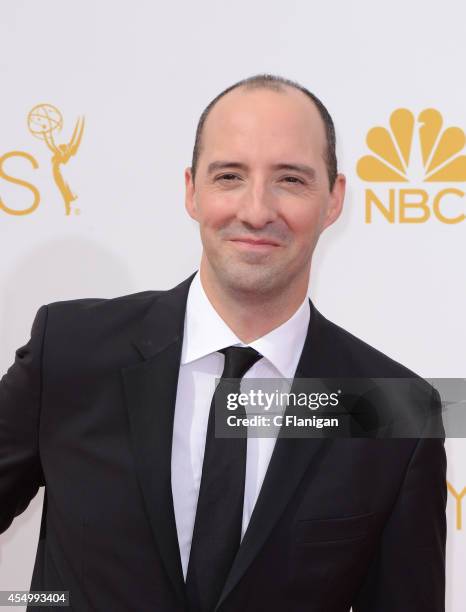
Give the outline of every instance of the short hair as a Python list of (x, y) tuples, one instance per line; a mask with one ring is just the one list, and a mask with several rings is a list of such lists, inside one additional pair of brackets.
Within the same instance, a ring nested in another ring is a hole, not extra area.
[(258, 74), (239, 81), (225, 89), (210, 102), (201, 114), (196, 130), (195, 141), (192, 158), (191, 170), (193, 182), (194, 183), (199, 157), (202, 145), (202, 135), (205, 122), (210, 112), (215, 105), (221, 98), (234, 89), (239, 87), (243, 87), (247, 90), (262, 89), (267, 89), (280, 92), (285, 91), (285, 86), (292, 87), (304, 93), (315, 105), (324, 124), (326, 135), (326, 148), (324, 152), (324, 158), (326, 165), (330, 188), (332, 191), (337, 175), (336, 140), (334, 123), (330, 114), (325, 106), (318, 97), (303, 86), (296, 82), (279, 76), (268, 74)]

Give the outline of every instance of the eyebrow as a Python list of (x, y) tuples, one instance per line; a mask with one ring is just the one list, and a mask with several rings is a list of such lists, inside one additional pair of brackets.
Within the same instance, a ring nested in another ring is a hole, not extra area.
[[(274, 170), (283, 170), (299, 172), (306, 176), (311, 180), (315, 180), (316, 173), (315, 169), (310, 166), (304, 164), (288, 163), (280, 163), (270, 166)], [(248, 165), (241, 162), (229, 161), (225, 161), (216, 161), (212, 162), (208, 165), (207, 174), (210, 175), (216, 171), (234, 168), (248, 171)]]

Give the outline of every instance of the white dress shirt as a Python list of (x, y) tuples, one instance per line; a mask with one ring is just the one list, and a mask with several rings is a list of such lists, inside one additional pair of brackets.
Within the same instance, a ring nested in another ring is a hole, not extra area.
[[(216, 351), (233, 345), (250, 346), (263, 355), (246, 373), (244, 378), (294, 378), (308, 329), (310, 310), (307, 296), (291, 318), (262, 337), (246, 345), (239, 340), (213, 307), (202, 286), (198, 272), (194, 277), (189, 290), (184, 325), (184, 334), (175, 408), (171, 463), (171, 483), (177, 532), (184, 577), (186, 576), (201, 478), (207, 428), (211, 402), (215, 387), (215, 379), (221, 378), (224, 362), (224, 355)], [(250, 519), (274, 448), (276, 437), (252, 437), (247, 439), (247, 450), (242, 532), (243, 537)]]

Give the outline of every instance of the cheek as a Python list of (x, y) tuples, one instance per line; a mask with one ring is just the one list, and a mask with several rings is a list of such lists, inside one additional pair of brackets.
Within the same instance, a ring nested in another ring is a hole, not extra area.
[(316, 202), (301, 202), (299, 206), (295, 206), (291, 209), (286, 210), (283, 214), (284, 219), (297, 240), (308, 243), (317, 232), (321, 221), (320, 216), (320, 209)]
[(198, 205), (199, 222), (206, 227), (216, 228), (225, 225), (235, 214), (237, 207), (235, 198), (231, 195), (214, 193), (212, 194), (205, 194), (199, 198)]

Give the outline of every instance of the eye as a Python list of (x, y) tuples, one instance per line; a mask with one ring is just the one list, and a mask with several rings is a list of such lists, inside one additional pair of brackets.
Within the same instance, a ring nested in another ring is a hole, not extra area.
[[(292, 184), (304, 184), (304, 181), (296, 177), (292, 176), (287, 176), (289, 177), (284, 177), (283, 181), (284, 180), (286, 180), (286, 182), (290, 182)], [(291, 181), (288, 180), (291, 179)]]
[(226, 174), (225, 174), (218, 176), (216, 180), (225, 180), (228, 182), (234, 182), (230, 179), (235, 179), (239, 178), (235, 175), (230, 173)]

